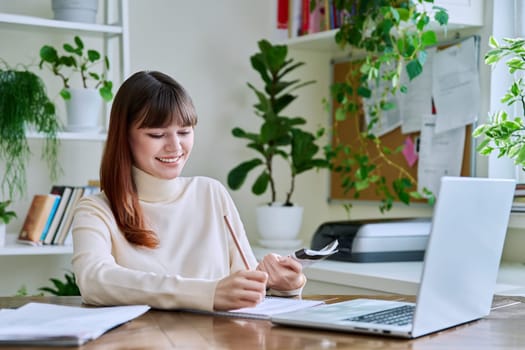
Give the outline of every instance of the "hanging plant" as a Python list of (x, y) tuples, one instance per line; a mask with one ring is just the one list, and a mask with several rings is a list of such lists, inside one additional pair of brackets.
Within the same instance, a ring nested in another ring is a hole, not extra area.
[(41, 156), (48, 163), (51, 180), (57, 179), (60, 169), (57, 158), (59, 142), (57, 138), (57, 133), (60, 128), (60, 124), (56, 116), (55, 107), (47, 95), (45, 86), (40, 77), (26, 69), (12, 69), (6, 63), (2, 61), (0, 72), (0, 160), (6, 165), (1, 184), (2, 194), (12, 199), (23, 196), (26, 192), (26, 167), (31, 155), (26, 133), (29, 129), (45, 135), (45, 142)]
[[(374, 126), (381, 123), (382, 114), (396, 107), (390, 100), (394, 94), (407, 91), (407, 86), (402, 83), (401, 75), (406, 73), (410, 81), (422, 73), (426, 57), (426, 48), (437, 43), (437, 34), (429, 28), (431, 21), (431, 13), (426, 7), (434, 0), (333, 0), (336, 8), (346, 14), (340, 28), (336, 33), (335, 40), (340, 47), (350, 47), (361, 54), (363, 59), (346, 82), (333, 84), (331, 88), (331, 94), (337, 106), (334, 112), (334, 140), (331, 150), (332, 170), (341, 175), (341, 185), (345, 194), (358, 198), (363, 191), (372, 187), (381, 199), (380, 212), (391, 209), (395, 199), (408, 205), (412, 199), (425, 199), (431, 202), (435, 199), (429, 190), (417, 191), (417, 181), (397, 163), (390, 160), (391, 155), (401, 152), (402, 145), (393, 149), (385, 146), (374, 131)], [(359, 140), (357, 148), (345, 143), (339, 136), (339, 126), (344, 120), (355, 119)], [(441, 7), (433, 6), (433, 19), (441, 25), (446, 25), (448, 21), (447, 11)], [(385, 175), (385, 166), (393, 167), (398, 176), (390, 183)], [(364, 104), (368, 119), (364, 127), (360, 121)], [(369, 150), (374, 150), (374, 156)]]

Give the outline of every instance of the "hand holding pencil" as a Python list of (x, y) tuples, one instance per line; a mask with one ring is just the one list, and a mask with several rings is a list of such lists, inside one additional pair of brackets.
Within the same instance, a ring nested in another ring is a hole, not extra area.
[(262, 271), (252, 270), (236, 235), (227, 217), (228, 216), (224, 216), (225, 223), (234, 243), (244, 265), (245, 269), (234, 272), (228, 276), (220, 280), (216, 286), (213, 306), (215, 311), (229, 310), (247, 307), (252, 307), (256, 305), (264, 299), (266, 292), (266, 288), (268, 277), (267, 273)]
[[(257, 267), (257, 271), (265, 271), (268, 275), (268, 279), (267, 288), (271, 288), (276, 290), (283, 291), (298, 290), (304, 286), (306, 279), (302, 271), (302, 264), (297, 260), (290, 257), (283, 257), (276, 254), (267, 254)], [(240, 256), (247, 270), (250, 269), (246, 256), (230, 223), (227, 216), (224, 216), (225, 221), (229, 232)]]

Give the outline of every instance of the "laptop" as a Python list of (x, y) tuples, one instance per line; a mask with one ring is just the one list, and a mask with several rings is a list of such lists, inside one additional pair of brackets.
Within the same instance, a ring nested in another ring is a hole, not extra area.
[(478, 178), (469, 177), (443, 177), (434, 210), (430, 236), (426, 248), (420, 285), (415, 303), (370, 299), (358, 299), (332, 304), (326, 304), (297, 311), (277, 314), (271, 318), (273, 324), (325, 329), (339, 331), (369, 333), (408, 338), (415, 338), (464, 323), (479, 319), (489, 314), (495, 287), (515, 189), (515, 181), (508, 179)]

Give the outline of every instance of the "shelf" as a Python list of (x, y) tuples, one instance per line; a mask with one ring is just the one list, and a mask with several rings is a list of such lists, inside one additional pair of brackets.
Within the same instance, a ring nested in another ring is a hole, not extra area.
[(340, 50), (340, 49), (335, 42), (335, 35), (339, 29), (332, 29), (334, 30), (320, 32), (313, 34), (306, 35), (288, 39), (284, 43), (291, 48), (301, 50), (327, 51), (329, 52), (336, 51)]
[(0, 256), (40, 255), (70, 255), (73, 251), (73, 247), (70, 245), (54, 245), (38, 246), (34, 246), (23, 244), (16, 243), (17, 234), (7, 234), (6, 240), (6, 244), (4, 247), (0, 247)]
[(42, 27), (50, 29), (71, 30), (80, 31), (93, 34), (120, 35), (124, 32), (121, 26), (109, 25), (105, 25), (73, 22), (54, 20), (37, 17), (4, 13), (0, 13), (0, 25), (6, 24), (10, 26), (14, 25), (30, 27)]
[(525, 228), (525, 212), (511, 212), (511, 214), (509, 222), (509, 228)]
[[(108, 134), (102, 133), (96, 133), (92, 132), (88, 133), (72, 132), (59, 132), (56, 137), (60, 140), (84, 141), (105, 141)], [(26, 136), (29, 139), (41, 139), (46, 138), (44, 134), (33, 132), (27, 132)]]

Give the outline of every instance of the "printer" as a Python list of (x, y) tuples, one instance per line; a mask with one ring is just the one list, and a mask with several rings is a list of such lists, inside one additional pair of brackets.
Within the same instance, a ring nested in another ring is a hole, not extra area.
[(416, 219), (399, 219), (327, 222), (319, 226), (312, 239), (311, 249), (320, 249), (334, 240), (339, 240), (339, 251), (327, 259), (333, 260), (355, 262), (383, 262), (406, 261), (419, 261), (423, 260), (426, 247), (431, 228), (431, 218), (418, 218)]

